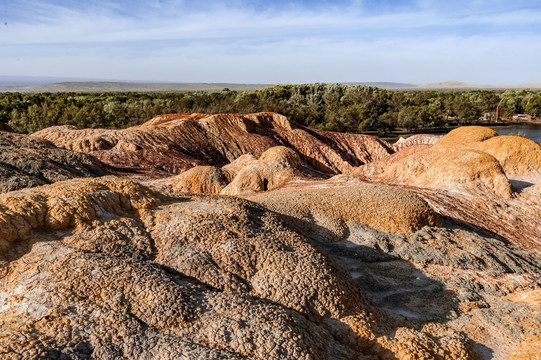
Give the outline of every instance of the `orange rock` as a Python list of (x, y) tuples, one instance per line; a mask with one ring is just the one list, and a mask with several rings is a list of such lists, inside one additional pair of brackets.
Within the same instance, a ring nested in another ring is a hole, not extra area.
[(512, 352), (509, 357), (509, 360), (541, 360), (541, 335), (537, 335), (529, 338), (520, 344), (515, 351)]
[(218, 194), (228, 185), (229, 181), (227, 173), (223, 170), (219, 168), (211, 166), (196, 166), (172, 178), (171, 181), (173, 191), (178, 192), (203, 193)]
[(438, 226), (440, 223), (437, 215), (424, 200), (409, 192), (395, 187), (362, 183), (352, 186), (333, 186), (332, 182), (315, 182), (294, 184), (274, 191), (247, 196), (250, 200), (258, 202), (275, 211), (298, 221), (299, 225), (309, 236), (316, 235), (333, 241), (341, 239), (347, 231), (349, 221), (354, 221), (366, 224), (376, 229), (390, 232), (408, 234), (426, 226)]
[[(278, 146), (269, 149), (265, 151), (257, 162), (249, 161), (241, 161), (245, 164), (237, 173), (229, 185), (223, 189), (222, 194), (232, 195), (236, 195), (249, 192), (265, 191), (273, 189), (285, 184), (290, 181), (297, 178), (302, 178), (307, 176), (303, 171), (303, 165), (301, 160), (297, 154), (292, 149), (282, 146)], [(238, 169), (241, 162), (240, 161), (229, 167)]]
[(446, 149), (435, 149), (415, 154), (389, 166), (382, 175), (384, 179), (399, 183), (421, 187), (454, 189), (477, 190), (490, 193), (507, 198), (511, 197), (511, 187), (500, 164), (493, 156), (480, 151), (465, 149), (455, 149), (451, 151)]
[(485, 152), (495, 157), (499, 162), (508, 176), (521, 175), (528, 175), (532, 174), (541, 175), (541, 145), (529, 139), (518, 136), (497, 136), (476, 144), (470, 145), (475, 149)]
[(498, 135), (496, 131), (488, 127), (476, 126), (464, 126), (458, 128), (451, 131), (446, 135), (435, 143), (434, 145), (438, 147), (458, 147), (467, 146), (474, 143), (483, 141), (489, 139)]

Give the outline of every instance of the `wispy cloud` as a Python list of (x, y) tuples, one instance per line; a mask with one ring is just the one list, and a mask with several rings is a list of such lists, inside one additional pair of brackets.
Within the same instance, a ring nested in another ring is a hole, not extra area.
[[(0, 28), (0, 52), (8, 55), (0, 57), (0, 66), (14, 74), (53, 75), (182, 81), (297, 82), (320, 81), (396, 81), (423, 82), (450, 79), (484, 83), (538, 81), (536, 57), (541, 54), (541, 34), (537, 31), (541, 21), (541, 8), (532, 1), (467, 1), (437, 2), (425, 0), (411, 1), (382, 1), (368, 0), (335, 2), (325, 1), (208, 1), (202, 2), (166, 0), (109, 2), (95, 0), (86, 2), (25, 0), (17, 2), (0, 4), (0, 23), (9, 23)], [(513, 66), (508, 54), (521, 55), (521, 67)], [(494, 79), (494, 72), (499, 72), (499, 79)]]

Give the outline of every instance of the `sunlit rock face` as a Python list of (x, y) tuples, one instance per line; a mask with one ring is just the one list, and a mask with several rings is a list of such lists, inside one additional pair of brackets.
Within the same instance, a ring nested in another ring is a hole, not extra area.
[(1, 195), (3, 239), (1, 257), (0, 352), (4, 358), (72, 357), (77, 358), (195, 358), (316, 359), (389, 358), (419, 356), (435, 358), (441, 353), (457, 359), (475, 358), (472, 347), (461, 334), (441, 324), (432, 324), (416, 330), (405, 322), (393, 318), (370, 303), (350, 275), (313, 242), (294, 230), (276, 214), (253, 202), (233, 197), (191, 196), (176, 197), (156, 192), (135, 182), (112, 177), (98, 179), (73, 180)]
[[(159, 116), (140, 126), (124, 130), (79, 130), (69, 127), (51, 128), (17, 141), (56, 144), (55, 150), (86, 157), (94, 155), (125, 177), (79, 178), (37, 187), (0, 194), (0, 358), (34, 358), (295, 359), (535, 359), (539, 351), (541, 331), (541, 173), (539, 144), (519, 137), (500, 136), (486, 127), (463, 127), (444, 136), (418, 135), (392, 146), (369, 136), (332, 133), (293, 126), (280, 114), (175, 114)], [(106, 166), (94, 159), (99, 170)]]

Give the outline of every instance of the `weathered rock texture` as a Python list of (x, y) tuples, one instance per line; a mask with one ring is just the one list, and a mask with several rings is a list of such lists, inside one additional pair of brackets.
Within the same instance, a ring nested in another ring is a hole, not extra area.
[(374, 137), (365, 135), (334, 133), (302, 127), (293, 127), (284, 116), (274, 113), (257, 113), (244, 115), (232, 114), (171, 114), (158, 116), (141, 125), (123, 130), (87, 129), (79, 130), (72, 126), (59, 126), (45, 129), (33, 134), (34, 137), (47, 139), (57, 146), (79, 152), (89, 153), (106, 163), (130, 171), (141, 171), (158, 176), (177, 174), (198, 165), (224, 166), (244, 154), (252, 153), (257, 159), (269, 148), (281, 145), (289, 147), (297, 152), (303, 161), (316, 170), (332, 174), (346, 173), (361, 165), (393, 152), (391, 145)]
[[(527, 358), (536, 352), (541, 331), (541, 255), (538, 242), (527, 242), (527, 238), (539, 240), (539, 223), (534, 219), (541, 214), (541, 194), (535, 195), (528, 189), (518, 199), (478, 200), (439, 190), (407, 188), (429, 202), (439, 215), (438, 223), (427, 224), (427, 219), (432, 219), (434, 212), (429, 206), (411, 193), (398, 188), (372, 184), (339, 175), (331, 180), (312, 182), (294, 182), (278, 190), (247, 196), (252, 200), (259, 202), (280, 214), (283, 220), (298, 231), (315, 240), (322, 250), (344, 267), (372, 302), (399, 318), (404, 317), (415, 323), (440, 322), (467, 334), (482, 359)], [(388, 225), (388, 219), (401, 219), (404, 225), (413, 223), (407, 204), (419, 204), (412, 207), (429, 209), (422, 218), (416, 218), (417, 227), (395, 232)], [(395, 193), (399, 193), (414, 201), (385, 201)], [(529, 201), (527, 206), (519, 207), (520, 201)], [(366, 203), (376, 205), (380, 213), (371, 211), (374, 207)], [(391, 207), (398, 204), (405, 211)], [(378, 189), (375, 193), (366, 189)]]
[(76, 153), (63, 149), (58, 148), (48, 141), (17, 134), (0, 131), (0, 192), (4, 192), (51, 183), (76, 177), (92, 177), (105, 175), (107, 166), (90, 155)]
[(311, 184), (306, 183), (295, 184), (278, 190), (249, 197), (249, 199), (265, 205), (267, 207), (294, 220), (298, 225), (298, 229), (309, 237), (324, 238), (329, 241), (334, 241), (342, 239), (348, 231), (347, 223), (351, 221), (367, 224), (374, 228), (388, 232), (408, 234), (420, 229), (424, 226), (439, 226), (439, 218), (426, 202), (419, 197), (405, 190), (389, 186), (360, 183), (353, 186), (332, 186), (332, 182)]
[[(49, 171), (49, 164), (24, 167), (23, 159), (51, 159), (41, 147), (91, 161), (91, 157), (55, 148), (41, 136), (65, 148), (94, 154), (108, 163), (130, 171), (140, 172), (153, 187), (117, 177), (72, 180), (0, 194), (0, 358), (192, 359), (536, 359), (539, 353), (541, 330), (541, 146), (520, 137), (498, 136), (491, 128), (461, 127), (434, 143), (435, 137), (414, 136), (394, 148), (369, 136), (340, 134), (293, 127), (279, 114), (260, 113), (244, 115), (165, 114), (137, 127), (124, 130), (78, 130), (68, 127), (51, 128), (28, 137), (6, 134), (11, 144), (2, 156), (19, 166), (25, 175)], [(196, 195), (186, 193), (238, 194), (249, 200), (230, 196)], [(51, 169), (63, 174), (61, 165), (69, 161), (51, 162)], [(149, 175), (167, 175), (182, 173), (165, 179), (148, 180)], [(329, 173), (349, 173), (327, 179)], [(92, 176), (93, 172), (72, 175)]]
[(234, 195), (271, 190), (286, 184), (294, 180), (320, 178), (326, 178), (325, 174), (317, 172), (305, 165), (295, 151), (283, 146), (278, 146), (267, 149), (258, 160), (252, 154), (246, 154), (221, 168), (206, 166), (198, 166), (169, 179), (173, 191), (178, 192), (204, 193)]
[[(264, 152), (257, 162), (246, 162), (241, 159), (237, 163), (228, 165), (223, 169), (229, 169), (234, 176), (230, 184), (222, 190), (221, 194), (236, 195), (248, 192), (266, 191), (274, 189), (296, 179), (306, 178), (311, 176), (310, 171), (302, 162), (298, 155), (290, 148), (281, 146), (271, 148)], [(240, 166), (239, 162), (244, 162), (244, 166)]]
[(432, 145), (442, 138), (442, 135), (418, 134), (406, 138), (400, 137), (398, 141), (393, 144), (393, 148), (397, 151), (402, 150), (411, 146), (420, 145)]
[(178, 192), (203, 193), (218, 194), (229, 184), (230, 180), (229, 173), (217, 167), (211, 166), (196, 166), (178, 175), (171, 179), (171, 183), (173, 191)]
[(461, 334), (441, 324), (427, 323), (416, 330), (399, 319), (390, 318), (371, 304), (352, 279), (310, 241), (290, 228), (272, 212), (252, 202), (232, 197), (193, 196), (171, 197), (157, 193), (135, 182), (112, 177), (95, 179), (79, 179), (0, 195), (3, 240), (0, 258), (0, 356), (6, 359), (33, 358), (62, 358), (257, 359), (356, 359), (370, 358), (475, 359), (472, 347)]
[[(411, 148), (414, 154), (407, 154), (407, 148), (372, 165), (364, 165), (352, 173), (366, 179), (404, 186), (424, 198), (439, 213), (462, 220), (493, 232), (522, 248), (534, 249), (541, 245), (541, 224), (538, 219), (541, 212), (538, 187), (541, 182), (541, 146), (533, 141), (520, 137), (512, 136), (499, 136), (491, 129), (483, 127), (464, 127), (452, 131), (432, 146), (418, 151)], [(400, 156), (403, 151), (406, 156)]]

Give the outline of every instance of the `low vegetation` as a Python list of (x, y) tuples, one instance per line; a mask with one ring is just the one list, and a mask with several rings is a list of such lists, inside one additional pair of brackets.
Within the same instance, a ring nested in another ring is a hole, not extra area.
[(292, 123), (328, 130), (354, 132), (377, 131), (381, 135), (398, 128), (409, 130), (439, 127), (452, 123), (471, 124), (478, 122), (479, 118), (488, 113), (487, 121), (493, 121), (496, 106), (501, 105), (504, 117), (519, 113), (541, 114), (541, 91), (530, 90), (498, 91), (479, 90), (471, 91), (444, 91), (388, 90), (369, 86), (332, 84), (311, 84), (307, 85), (282, 85), (250, 91), (233, 91), (226, 89), (214, 92), (156, 93), (115, 92), (107, 93), (40, 93), (34, 94), (0, 93), (0, 122), (9, 124), (15, 131), (29, 133), (54, 125), (74, 125), (80, 127), (123, 128), (139, 124), (159, 114), (168, 113), (189, 113), (198, 112), (207, 113), (273, 111), (286, 115)]

